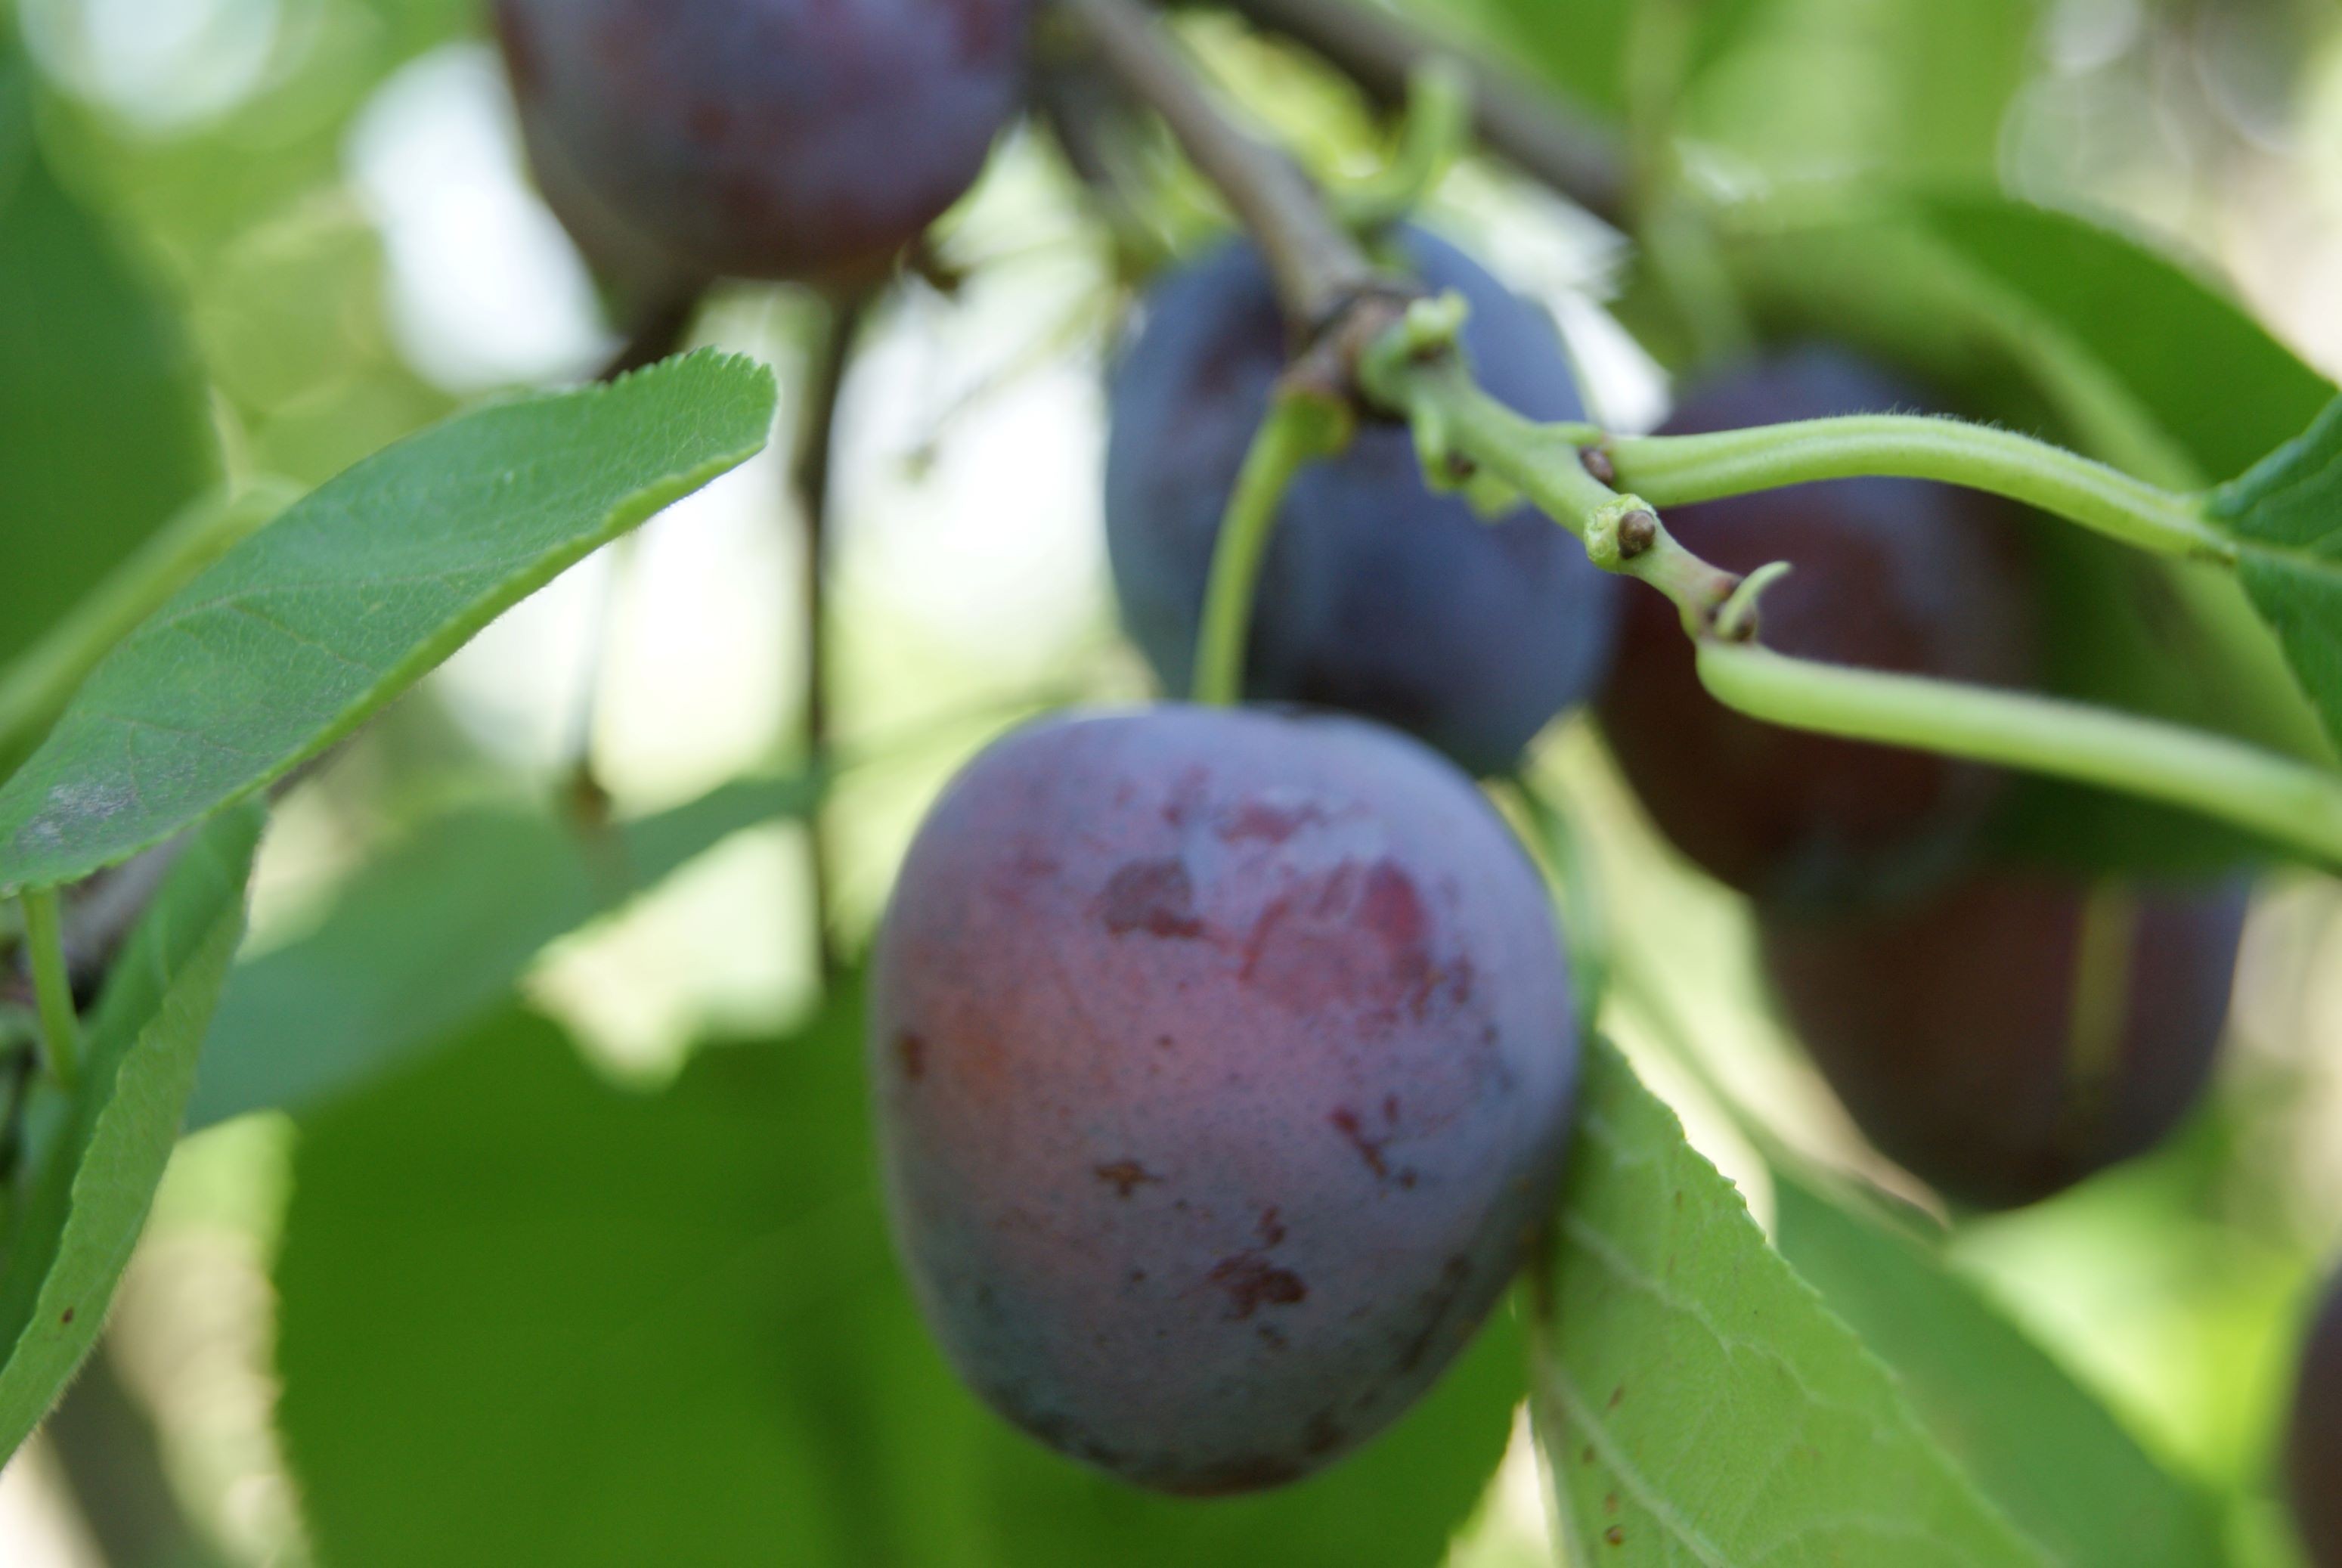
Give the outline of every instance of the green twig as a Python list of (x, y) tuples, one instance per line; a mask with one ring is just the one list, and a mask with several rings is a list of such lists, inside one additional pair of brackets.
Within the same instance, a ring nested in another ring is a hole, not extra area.
[(1335, 200), (1346, 222), (1356, 230), (1375, 230), (1398, 223), (1418, 209), (1467, 152), (1472, 135), (1472, 90), (1467, 74), (1453, 60), (1436, 58), (1419, 64), (1410, 74), (1398, 148), (1388, 166), (1336, 194)]
[(1291, 385), (1280, 389), (1250, 448), (1231, 496), (1215, 550), (1194, 673), (1193, 696), (1201, 704), (1227, 706), (1241, 701), (1246, 649), (1259, 573), (1285, 497), (1295, 477), (1307, 463), (1339, 451), (1348, 439), (1351, 424), (1341, 403)]
[(1702, 435), (1616, 438), (1604, 445), (1619, 481), (1662, 508), (1819, 480), (1876, 475), (1936, 480), (1995, 493), (2058, 515), (2137, 548), (2160, 554), (2234, 564), (2237, 544), (2206, 519), (2198, 499), (2176, 494), (2061, 448), (2004, 430), (1944, 417), (1860, 414)]
[(26, 944), (30, 959), (49, 1073), (59, 1087), (70, 1093), (75, 1087), (78, 1071), (78, 1023), (64, 945), (58, 892), (52, 887), (25, 893), (22, 896)]
[(2039, 773), (2187, 807), (2300, 850), (2328, 865), (2342, 866), (2342, 776), (2243, 744), (2187, 728), (2059, 699), (1793, 659), (1756, 645), (1706, 639), (1699, 644), (1698, 672), (1708, 691), (1726, 705), (1770, 723), (1826, 734), (1893, 744)]
[(1416, 304), (1403, 325), (1381, 337), (1360, 359), (1360, 382), (1378, 404), (1409, 416), (1434, 474), (1443, 465), (1488, 470), (1580, 538), (1596, 565), (1654, 585), (1676, 603), (1689, 631), (1706, 632), (1741, 579), (1702, 560), (1669, 535), (1652, 506), (1639, 495), (1616, 492), (1587, 466), (1585, 451), (1600, 440), (1591, 425), (1539, 424), (1513, 411), (1480, 388), (1456, 345), (1462, 302), (1450, 297)]

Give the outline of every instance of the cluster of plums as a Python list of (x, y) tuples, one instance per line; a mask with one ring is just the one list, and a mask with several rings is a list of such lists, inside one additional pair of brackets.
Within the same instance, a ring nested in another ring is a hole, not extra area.
[[(890, 1201), (913, 1282), (952, 1361), (998, 1409), (1054, 1446), (1141, 1484), (1190, 1495), (1251, 1490), (1310, 1473), (1386, 1425), (1439, 1374), (1502, 1294), (1552, 1194), (1570, 1126), (1578, 1053), (1570, 980), (1542, 879), (1473, 779), (1508, 770), (1556, 714), (1593, 699), (1617, 760), (1655, 821), (1687, 858), (1756, 901), (1765, 961), (1785, 1013), (1875, 1144), (1956, 1201), (1992, 1207), (2031, 1202), (2157, 1143), (2199, 1096), (2226, 1018), (2242, 890), (2108, 886), (1990, 863), (1978, 850), (2005, 781), (1987, 769), (1760, 725), (1707, 698), (1671, 607), (1596, 572), (1565, 532), (1528, 511), (1492, 521), (1426, 484), (1408, 434), (1390, 425), (1303, 474), (1284, 504), (1259, 586), (1242, 711), (1177, 706), (1052, 719), (1000, 741), (950, 786), (910, 850), (873, 960), (869, 1052)], [(497, 0), (496, 17), (544, 192), (607, 280), (639, 301), (667, 300), (723, 275), (854, 286), (872, 277), (967, 188), (1019, 101), (1031, 0)], [(1763, 604), (1765, 641), (1787, 654), (2013, 687), (2037, 677), (2037, 609), (2022, 518), (1999, 503), (1921, 483), (1861, 479), (1685, 508), (1668, 520), (1686, 544), (1726, 568), (1797, 567)], [(1106, 508), (1114, 576), (1130, 631), (1171, 691), (1188, 686), (1222, 511), (1291, 346), (1260, 259), (1234, 243), (1158, 282), (1113, 374)], [(1489, 391), (1532, 417), (1584, 417), (1551, 321), (1448, 245), (1411, 229), (1393, 236), (1394, 259), (1472, 305), (1465, 345)], [(1687, 432), (1921, 404), (1919, 396), (1847, 353), (1807, 347), (1726, 371), (1684, 400), (1673, 429)], [(2299, 1469), (2342, 1452), (2341, 1395), (2304, 1404)], [(2342, 1308), (2327, 1313), (2311, 1376), (2342, 1386)], [(2331, 1554), (2342, 1523), (2309, 1506)]]

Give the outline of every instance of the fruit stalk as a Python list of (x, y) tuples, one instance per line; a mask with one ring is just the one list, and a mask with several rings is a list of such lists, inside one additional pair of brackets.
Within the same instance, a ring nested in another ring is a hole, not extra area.
[[(864, 306), (858, 299), (842, 299), (828, 310), (808, 363), (803, 394), (803, 428), (792, 481), (802, 515), (804, 544), (804, 643), (805, 677), (804, 739), (810, 766), (825, 764), (831, 744), (828, 696), (831, 675), (826, 582), (834, 452), (839, 403)], [(835, 877), (829, 842), (818, 806), (806, 817), (816, 957), (825, 983), (836, 976), (841, 965), (829, 923)]]
[(2206, 521), (2199, 504), (2061, 448), (2011, 432), (1944, 417), (1882, 414), (1828, 418), (1696, 435), (1618, 437), (1603, 444), (1620, 482), (1663, 508), (1823, 480), (1872, 475), (1935, 480), (1999, 494), (2056, 514), (2144, 552), (2233, 565), (2237, 558), (2237, 543)]
[(1278, 392), (1249, 450), (1232, 494), (1213, 560), (1197, 650), (1194, 697), (1202, 705), (1234, 706), (1243, 698), (1246, 647), (1258, 578), (1282, 504), (1296, 475), (1309, 461), (1337, 453), (1346, 443), (1350, 426), (1346, 407), (1309, 390), (1289, 386)]
[(2301, 850), (2321, 864), (2342, 867), (2342, 779), (2310, 765), (2198, 731), (2058, 699), (1791, 658), (1752, 644), (1706, 638), (1699, 644), (1698, 667), (1703, 685), (1725, 705), (1770, 723), (1836, 736), (1896, 744), (2048, 774), (2189, 808)]

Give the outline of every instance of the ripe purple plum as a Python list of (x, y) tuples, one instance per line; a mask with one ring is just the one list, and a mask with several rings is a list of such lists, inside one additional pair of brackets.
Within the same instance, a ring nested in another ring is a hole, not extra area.
[(2309, 1333), (2297, 1386), (2287, 1453), (2289, 1491), (2312, 1568), (2342, 1568), (2342, 1280), (2330, 1288)]
[[(1675, 608), (1653, 593), (1630, 598), (1615, 669), (1599, 704), (1602, 722), (1619, 764), (1656, 825), (1687, 858), (1724, 883), (1758, 898), (1816, 908), (1918, 889), (1960, 864), (1997, 796), (2003, 774), (1922, 753), (1797, 733), (1732, 713), (1706, 694)], [(1667, 526), (1691, 551), (1736, 572), (1787, 560), (1794, 570), (1762, 600), (1762, 642), (1784, 654), (1843, 664), (2009, 687), (2028, 685), (2037, 674), (2037, 613), (2018, 524), (2022, 511), (1996, 498), (1931, 483), (1866, 477), (1802, 486), (1672, 509)], [(1664, 433), (1691, 434), (1839, 414), (1920, 410), (1920, 396), (1878, 369), (1838, 349), (1813, 346), (1780, 353), (1694, 389)]]
[(1317, 1470), (1389, 1423), (1436, 1379), (1499, 1299), (1550, 1199), (1566, 1142), (1578, 1064), (1570, 983), (1545, 887), (1517, 843), (1467, 776), (1411, 739), (1346, 717), (1172, 707), (1046, 721), (996, 744), (956, 779), (916, 838), (876, 947), (868, 1052), (892, 1215), (916, 1293), (951, 1361), (993, 1406), (1045, 1443), (1138, 1485), (1193, 1496), (1270, 1487)]
[[(1528, 508), (1490, 523), (1464, 500), (1428, 488), (1409, 433), (1387, 424), (1363, 429), (1347, 453), (1305, 471), (1289, 492), (1262, 569), (1247, 651), (1246, 695), (1358, 713), (1416, 734), (1477, 774), (1504, 771), (1558, 712), (1590, 696), (1609, 660), (1620, 586), (1591, 565), (1576, 539)], [(1127, 628), (1167, 689), (1184, 694), (1191, 686), (1206, 589), (1226, 506), (1291, 347), (1265, 267), (1251, 245), (1234, 242), (1156, 285), (1111, 379), (1106, 509), (1113, 574)], [(1520, 413), (1552, 421), (1584, 419), (1583, 406), (1552, 320), (1446, 243), (1412, 229), (1400, 235), (1406, 257), (1431, 288), (1461, 292), (1473, 309), (1464, 342), (1487, 390)]]
[(1953, 1199), (1989, 1210), (2030, 1203), (2158, 1144), (2201, 1099), (2225, 1028), (2247, 895), (2242, 885), (2182, 889), (2085, 884), (2047, 873), (1983, 873), (1905, 908), (1811, 922), (1769, 913), (1761, 926), (1764, 963), (1787, 1016), (1856, 1121), (1880, 1151)]
[(622, 284), (650, 291), (721, 276), (791, 279), (846, 287), (871, 277), (970, 187), (1020, 99), (1032, 0), (497, 0), (496, 18), (526, 140), (547, 195), (589, 256)]

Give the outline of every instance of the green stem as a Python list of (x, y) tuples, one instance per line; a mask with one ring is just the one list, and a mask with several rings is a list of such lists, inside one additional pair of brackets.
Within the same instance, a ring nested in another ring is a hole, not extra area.
[(45, 1047), (45, 1063), (59, 1087), (70, 1093), (75, 1086), (78, 1070), (78, 1024), (64, 945), (59, 895), (55, 888), (26, 892), (22, 897), (26, 939)]
[(1941, 481), (2000, 494), (2061, 516), (2134, 547), (2166, 555), (2234, 564), (2237, 545), (2207, 520), (2197, 499), (2178, 495), (2058, 447), (2000, 429), (1941, 417), (1857, 415), (1690, 436), (1616, 438), (1606, 448), (1620, 482), (1662, 508), (1819, 480), (1878, 475)]
[(2298, 849), (2327, 865), (2342, 866), (2342, 777), (2277, 754), (2193, 730), (2063, 700), (1792, 659), (1756, 645), (1705, 639), (1698, 651), (1699, 675), (1711, 694), (1729, 707), (1771, 723), (1827, 734), (1893, 744), (2040, 773), (2186, 807)]
[(123, 637), (229, 549), (269, 522), (294, 497), (274, 485), (195, 503), (108, 577), (65, 618), (0, 674), (0, 777), (20, 761), (95, 666)]
[(1709, 564), (1676, 543), (1642, 496), (1620, 494), (1587, 469), (1584, 452), (1601, 439), (1591, 425), (1540, 424), (1521, 415), (1481, 390), (1453, 343), (1455, 301), (1417, 305), (1406, 324), (1373, 345), (1360, 359), (1360, 382), (1377, 404), (1408, 416), (1436, 474), (1439, 454), (1461, 457), (1510, 484), (1582, 541), (1596, 566), (1644, 581), (1677, 604), (1688, 631), (1704, 632), (1740, 584), (1739, 577)]
[(1387, 167), (1336, 194), (1334, 198), (1346, 224), (1357, 230), (1376, 230), (1400, 222), (1420, 207), (1469, 149), (1473, 107), (1469, 78), (1458, 65), (1442, 57), (1418, 64), (1409, 74), (1406, 105), (1396, 155)]
[(1258, 577), (1283, 501), (1295, 477), (1307, 463), (1338, 451), (1347, 439), (1346, 412), (1322, 395), (1302, 389), (1280, 388), (1252, 444), (1228, 504), (1214, 554), (1196, 662), (1192, 695), (1198, 704), (1227, 707), (1242, 700), (1246, 654)]

